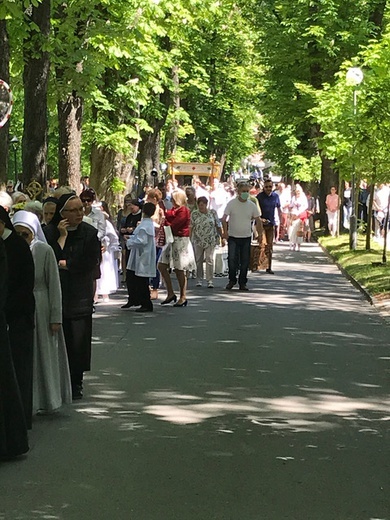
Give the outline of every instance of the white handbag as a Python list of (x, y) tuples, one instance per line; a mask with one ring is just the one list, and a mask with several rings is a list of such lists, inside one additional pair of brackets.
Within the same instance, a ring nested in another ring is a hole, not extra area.
[(174, 238), (172, 232), (171, 226), (164, 226), (165, 240), (166, 244), (170, 244), (174, 242)]

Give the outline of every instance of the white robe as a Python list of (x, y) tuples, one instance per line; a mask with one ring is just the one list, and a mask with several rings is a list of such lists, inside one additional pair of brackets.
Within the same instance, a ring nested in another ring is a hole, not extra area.
[(106, 226), (105, 235), (102, 242), (105, 246), (106, 250), (102, 255), (102, 261), (100, 265), (101, 275), (100, 279), (97, 280), (97, 294), (102, 295), (106, 295), (114, 293), (117, 291), (119, 285), (118, 274), (118, 263), (117, 256), (120, 249), (118, 236), (114, 227), (110, 221), (106, 218)]
[(62, 326), (59, 331), (53, 335), (50, 329), (50, 323), (62, 323), (62, 301), (60, 281), (56, 258), (52, 249), (48, 244), (38, 241), (34, 241), (31, 246), (35, 269), (35, 279), (34, 294), (36, 303), (34, 341), (33, 388), (33, 413), (40, 411), (50, 412), (56, 410), (63, 404), (71, 403), (72, 399), (68, 360)]
[(152, 278), (156, 276), (156, 257), (155, 234), (153, 221), (149, 218), (144, 218), (137, 227), (126, 243), (127, 248), (130, 250), (130, 254), (127, 266), (128, 271), (129, 270), (135, 271), (136, 276)]

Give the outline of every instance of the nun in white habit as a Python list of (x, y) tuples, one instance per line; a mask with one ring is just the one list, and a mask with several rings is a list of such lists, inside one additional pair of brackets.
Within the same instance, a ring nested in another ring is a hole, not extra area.
[(65, 404), (72, 402), (72, 396), (68, 362), (62, 326), (62, 307), (61, 288), (57, 263), (53, 250), (47, 243), (38, 219), (35, 214), (22, 210), (15, 213), (12, 220), (16, 232), (25, 239), (30, 246), (35, 266), (35, 280), (34, 293), (36, 304), (34, 340), (33, 389), (33, 413), (51, 413)]

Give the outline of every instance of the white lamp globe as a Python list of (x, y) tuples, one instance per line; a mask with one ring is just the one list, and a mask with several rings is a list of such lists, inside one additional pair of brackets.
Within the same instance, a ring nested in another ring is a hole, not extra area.
[(347, 84), (353, 86), (359, 85), (363, 80), (364, 77), (363, 72), (360, 68), (356, 67), (352, 67), (347, 70), (346, 77)]

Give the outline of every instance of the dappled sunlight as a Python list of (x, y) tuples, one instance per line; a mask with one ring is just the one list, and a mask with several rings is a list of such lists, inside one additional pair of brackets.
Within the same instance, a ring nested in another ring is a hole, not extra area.
[[(224, 433), (221, 429), (233, 433), (243, 428), (252, 435), (269, 432), (276, 434), (283, 432), (319, 432), (340, 428), (344, 425), (355, 430), (357, 434), (381, 435), (382, 425), (390, 420), (390, 395), (386, 394), (381, 395), (349, 396), (336, 389), (323, 387), (327, 382), (326, 378), (313, 378), (313, 383), (320, 383), (319, 387), (301, 386), (295, 388), (299, 393), (289, 393), (289, 385), (283, 385), (286, 391), (278, 396), (262, 395), (248, 388), (238, 387), (205, 390), (204, 394), (192, 393), (182, 393), (176, 389), (154, 389), (137, 396), (131, 396), (125, 391), (120, 389), (122, 375), (106, 369), (89, 381), (90, 392), (86, 399), (75, 407), (76, 411), (90, 421), (108, 421), (113, 428), (120, 432), (131, 432), (142, 431), (154, 436), (160, 428), (152, 419), (156, 419), (174, 427), (208, 424), (208, 431), (211, 426), (215, 433)], [(380, 386), (354, 380), (349, 386), (368, 392), (373, 389), (378, 390)], [(229, 428), (221, 427), (221, 419), (229, 424)], [(227, 366), (226, 370), (238, 370)]]
[[(215, 418), (227, 415), (233, 415), (244, 421), (249, 421), (254, 424), (278, 430), (305, 431), (318, 431), (341, 427), (340, 418), (346, 420), (355, 419), (354, 427), (363, 433), (366, 429), (359, 429), (359, 424), (368, 421), (373, 422), (390, 420), (390, 395), (379, 398), (356, 399), (338, 395), (325, 393), (314, 396), (287, 396), (275, 398), (250, 397), (245, 400), (238, 401), (231, 399), (216, 399), (205, 401), (201, 403), (180, 403), (163, 399), (163, 403), (146, 406), (144, 410), (162, 420), (177, 424), (191, 424), (200, 423), (207, 419)], [(370, 431), (380, 433), (374, 428), (370, 428)]]

